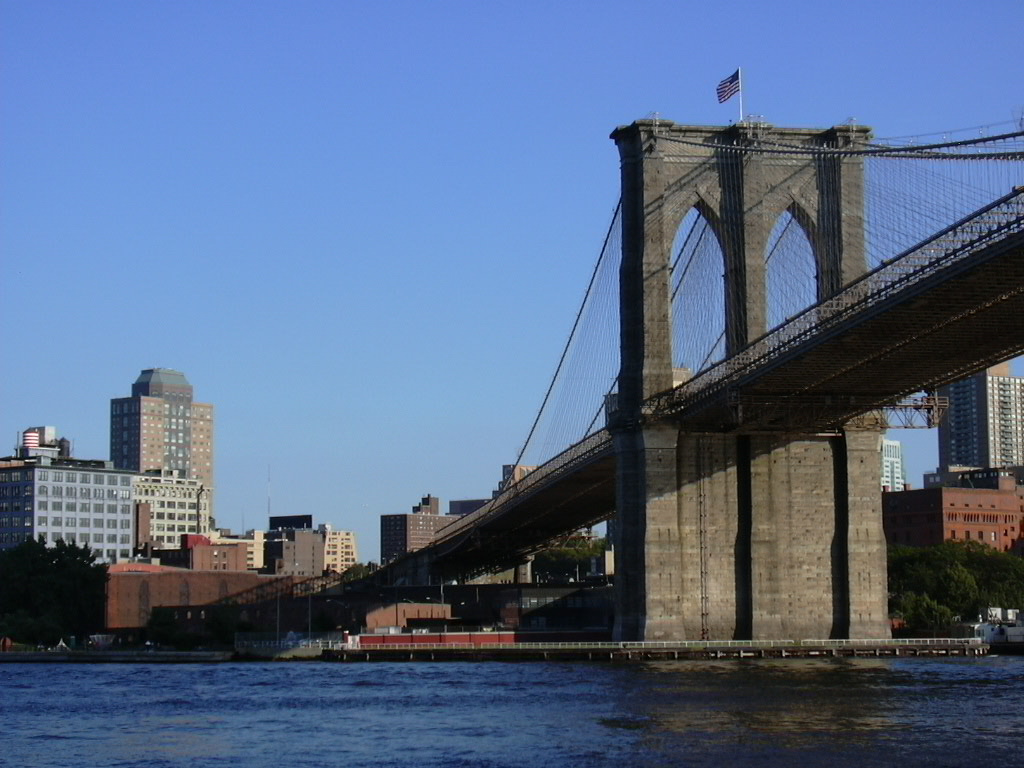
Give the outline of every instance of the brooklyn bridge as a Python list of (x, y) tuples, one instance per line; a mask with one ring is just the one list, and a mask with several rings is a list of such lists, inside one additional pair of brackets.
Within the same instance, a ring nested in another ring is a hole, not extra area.
[(930, 424), (939, 410), (936, 388), (1024, 352), (1024, 132), (928, 144), (879, 143), (867, 127), (851, 124), (825, 129), (791, 129), (750, 121), (727, 127), (694, 126), (642, 119), (612, 132), (621, 164), (621, 191), (576, 323), (517, 463), (538, 467), (477, 511), (446, 526), (432, 545), (393, 562), (374, 575), (378, 583), (413, 585), (465, 580), (516, 565), (570, 532), (609, 519), (615, 555), (615, 637), (619, 640), (885, 638), (889, 635), (885, 549), (880, 506), (880, 442), (886, 428), (915, 421)]

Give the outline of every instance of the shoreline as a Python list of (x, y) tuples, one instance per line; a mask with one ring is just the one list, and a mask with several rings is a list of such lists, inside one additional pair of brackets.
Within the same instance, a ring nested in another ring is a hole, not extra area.
[(953, 640), (946, 642), (933, 640), (928, 643), (911, 645), (884, 641), (839, 646), (823, 642), (809, 642), (765, 646), (752, 643), (651, 644), (582, 643), (483, 645), (467, 646), (412, 644), (332, 648), (299, 647), (210, 651), (22, 651), (0, 653), (0, 663), (102, 664), (119, 663), (161, 664), (290, 661), (321, 661), (339, 663), (406, 662), (544, 662), (549, 661), (618, 663), (689, 660), (825, 659), (844, 658), (972, 658), (991, 655), (1024, 655), (1024, 644), (982, 644)]

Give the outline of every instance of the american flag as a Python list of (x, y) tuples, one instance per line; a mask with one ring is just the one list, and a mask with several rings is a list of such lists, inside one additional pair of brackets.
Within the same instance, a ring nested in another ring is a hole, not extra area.
[(719, 104), (725, 102), (740, 91), (740, 73), (738, 69), (736, 72), (724, 79), (718, 85), (716, 91)]

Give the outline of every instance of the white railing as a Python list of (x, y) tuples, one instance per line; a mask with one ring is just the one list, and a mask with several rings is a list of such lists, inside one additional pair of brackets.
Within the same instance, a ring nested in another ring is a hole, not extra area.
[(392, 650), (402, 651), (419, 650), (598, 650), (606, 651), (627, 650), (679, 650), (728, 649), (819, 648), (823, 649), (861, 647), (921, 647), (978, 646), (982, 644), (980, 638), (902, 638), (890, 639), (766, 640), (709, 640), (646, 642), (528, 642), (504, 643), (436, 643), (390, 642), (358, 645), (359, 651)]

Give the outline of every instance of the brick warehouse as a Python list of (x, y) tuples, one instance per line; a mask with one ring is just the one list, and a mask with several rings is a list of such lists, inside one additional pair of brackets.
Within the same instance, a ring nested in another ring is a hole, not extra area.
[(1021, 523), (1024, 518), (1024, 489), (1018, 488), (1013, 477), (999, 477), (999, 488), (935, 487), (883, 494), (883, 525), (888, 543), (911, 546), (929, 546), (948, 540), (973, 540), (1002, 551), (1011, 551), (1021, 537)]
[(107, 588), (106, 625), (109, 632), (124, 632), (137, 630), (147, 625), (153, 608), (168, 606), (194, 606), (199, 610), (226, 597), (245, 591), (278, 578), (247, 572), (217, 571), (195, 571), (142, 564), (118, 564), (110, 567)]

